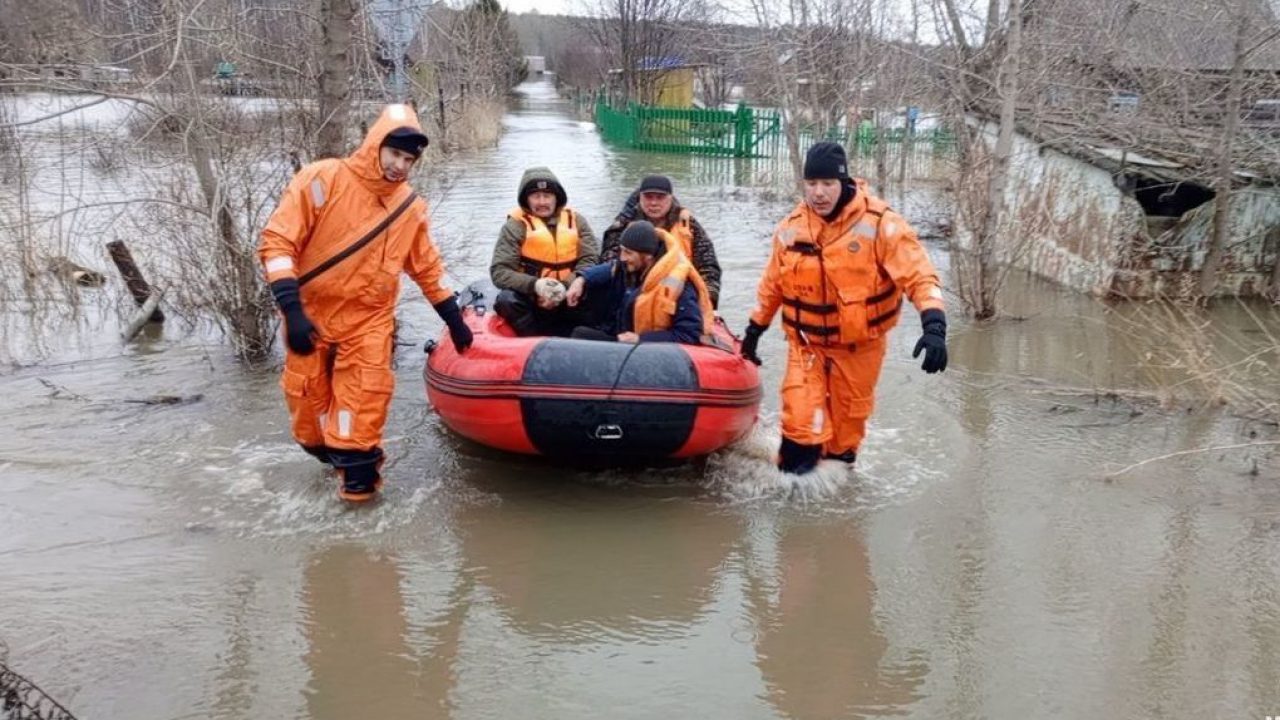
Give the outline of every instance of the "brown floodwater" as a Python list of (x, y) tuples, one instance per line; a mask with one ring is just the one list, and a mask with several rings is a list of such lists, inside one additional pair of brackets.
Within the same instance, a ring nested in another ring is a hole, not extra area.
[[(0, 377), (0, 654), (81, 718), (805, 718), (1260, 718), (1280, 714), (1280, 461), (1264, 446), (1178, 455), (1107, 478), (1129, 464), (1185, 450), (1275, 439), (1274, 428), (1219, 412), (1166, 408), (1107, 394), (1113, 388), (1158, 394), (1165, 382), (1144, 366), (1143, 327), (1126, 314), (1042, 282), (1016, 277), (1004, 301), (1014, 318), (973, 326), (954, 314), (949, 371), (926, 377), (909, 357), (920, 326), (910, 317), (894, 333), (873, 421), (855, 474), (828, 465), (801, 483), (772, 469), (783, 342), (775, 323), (761, 344), (767, 393), (755, 436), (698, 464), (658, 470), (580, 471), (492, 451), (450, 435), (425, 402), (420, 344), (441, 325), (408, 282), (400, 311), (405, 337), (419, 342), (398, 352), (399, 383), (388, 426), (386, 494), (372, 507), (348, 508), (334, 499), (334, 479), (292, 444), (274, 371), (238, 367), (225, 346), (172, 333), (115, 353), (62, 353)], [(735, 329), (745, 324), (771, 231), (790, 203), (758, 185), (752, 163), (621, 152), (608, 147), (540, 84), (508, 115), (501, 143), (421, 172), (455, 287), (481, 275), (523, 168), (544, 163), (560, 175), (572, 203), (601, 231), (642, 174), (665, 172), (716, 241), (725, 273), (723, 313)], [(926, 188), (888, 199), (925, 226), (941, 215), (939, 194)], [(1248, 317), (1225, 308), (1213, 320), (1247, 335)], [(173, 406), (132, 403), (159, 393), (199, 399)], [(933, 258), (948, 273), (945, 247), (930, 243)]]

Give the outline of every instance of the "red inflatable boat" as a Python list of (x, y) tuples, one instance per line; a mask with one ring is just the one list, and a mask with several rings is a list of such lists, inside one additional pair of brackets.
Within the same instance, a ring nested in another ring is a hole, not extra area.
[(629, 344), (546, 337), (516, 337), (509, 325), (490, 310), (496, 291), (487, 281), (470, 285), (459, 299), (465, 319), (474, 333), (474, 344), (460, 356), (445, 332), (439, 344), (428, 344), (429, 358), (424, 372), (429, 400), (448, 428), (476, 442), (503, 450), (587, 463), (627, 464), (703, 456), (745, 437), (756, 420), (761, 393), (757, 368), (738, 355), (739, 343), (717, 318), (715, 337), (723, 347), (656, 343)]

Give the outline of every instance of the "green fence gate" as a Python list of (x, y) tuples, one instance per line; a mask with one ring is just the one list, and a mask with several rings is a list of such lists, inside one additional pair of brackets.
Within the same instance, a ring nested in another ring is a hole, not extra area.
[(596, 101), (595, 121), (605, 142), (643, 151), (692, 154), (742, 158), (770, 156), (776, 150), (782, 122), (775, 111), (758, 111), (741, 104), (735, 111), (689, 108), (669, 108), (645, 106), (633, 103), (622, 109), (614, 109), (602, 98)]
[[(741, 104), (734, 110), (653, 107), (632, 103), (622, 108), (614, 108), (602, 93), (595, 98), (595, 122), (604, 140), (610, 144), (641, 151), (739, 158), (770, 158), (784, 163), (788, 157), (781, 114), (778, 110), (760, 110)], [(847, 149), (851, 166), (864, 176), (934, 179), (949, 177), (954, 170), (956, 143), (954, 135), (943, 128), (918, 131), (901, 128), (878, 128), (867, 122), (849, 131), (833, 127), (821, 133), (808, 126), (798, 126), (796, 138), (801, 154), (816, 141), (827, 140), (841, 142)]]

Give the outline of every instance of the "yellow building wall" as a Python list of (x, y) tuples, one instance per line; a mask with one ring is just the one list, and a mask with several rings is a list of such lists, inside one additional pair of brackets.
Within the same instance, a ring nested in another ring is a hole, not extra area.
[(651, 104), (661, 107), (680, 108), (688, 108), (693, 106), (694, 88), (694, 74), (692, 68), (680, 68), (671, 70), (661, 71), (662, 75), (655, 87), (654, 92), (656, 96)]

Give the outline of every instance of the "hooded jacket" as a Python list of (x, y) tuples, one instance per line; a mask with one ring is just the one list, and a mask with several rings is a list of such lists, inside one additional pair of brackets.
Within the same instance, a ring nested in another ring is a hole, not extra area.
[[(343, 251), (373, 229), (414, 192), (407, 182), (385, 181), (380, 161), (381, 144), (389, 132), (399, 127), (409, 127), (422, 132), (417, 116), (409, 105), (388, 105), (367, 133), (359, 148), (346, 158), (321, 160), (303, 167), (288, 185), (262, 234), (258, 255), (265, 269), (268, 282), (303, 275)], [(301, 287), (301, 303), (323, 339), (338, 342), (371, 329), (393, 325), (401, 272), (409, 274), (433, 306), (453, 296), (442, 283), (444, 268), (439, 251), (430, 238), (427, 202), (418, 197), (373, 241)]]
[[(524, 242), (527, 224), (518, 218), (509, 216), (501, 229), (494, 249), (490, 270), (492, 282), (500, 289), (512, 290), (530, 296), (534, 295), (537, 276), (526, 272), (521, 257), (521, 248)], [(567, 206), (567, 195), (555, 175), (546, 167), (533, 167), (523, 173), (518, 189), (517, 198), (520, 208), (528, 212), (527, 193), (539, 182), (547, 182), (548, 189), (557, 196), (557, 205), (554, 215), (544, 223), (554, 234), (561, 211), (566, 210), (573, 214), (578, 236), (578, 257), (573, 267), (574, 271), (583, 269), (596, 263), (599, 245), (586, 219)]]

